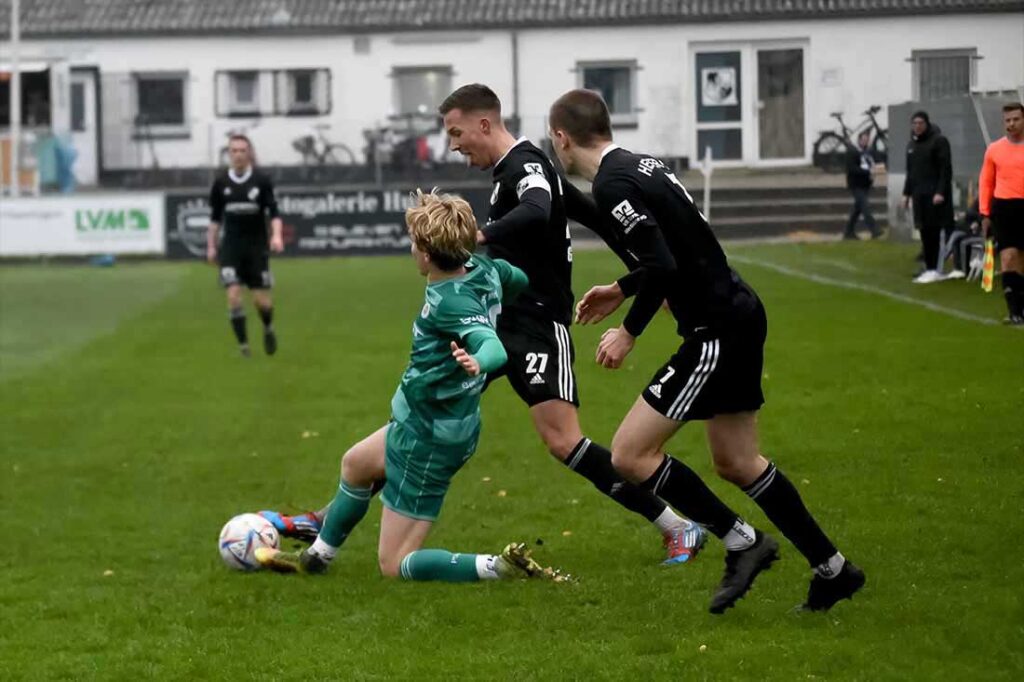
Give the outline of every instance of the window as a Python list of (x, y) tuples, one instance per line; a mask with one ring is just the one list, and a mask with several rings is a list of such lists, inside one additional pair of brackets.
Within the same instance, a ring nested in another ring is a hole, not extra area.
[(400, 115), (415, 114), (425, 114), (433, 118), (436, 114), (437, 107), (452, 90), (452, 70), (450, 66), (429, 66), (425, 67), (395, 67), (392, 73), (395, 85), (396, 113)]
[(187, 74), (179, 73), (134, 74), (135, 95), (135, 113), (134, 122), (137, 134), (148, 136), (189, 136), (186, 113), (187, 101), (186, 86)]
[(975, 65), (978, 58), (976, 48), (967, 49), (933, 50), (913, 51), (911, 59), (914, 66), (914, 100), (927, 101), (969, 94), (975, 80)]
[(330, 75), (328, 69), (298, 69), (275, 72), (276, 94), (275, 113), (287, 115), (322, 115), (330, 112)]
[(230, 113), (259, 113), (260, 106), (259, 95), (259, 73), (254, 71), (246, 72), (232, 72), (228, 74), (229, 82), (229, 100), (228, 104)]
[(81, 82), (73, 82), (71, 85), (71, 98), (70, 107), (71, 129), (74, 132), (82, 132), (86, 130), (85, 93), (85, 84)]
[(608, 106), (613, 126), (635, 126), (637, 122), (637, 114), (635, 90), (635, 74), (637, 66), (635, 61), (618, 62), (581, 63), (577, 65), (579, 87), (599, 92)]

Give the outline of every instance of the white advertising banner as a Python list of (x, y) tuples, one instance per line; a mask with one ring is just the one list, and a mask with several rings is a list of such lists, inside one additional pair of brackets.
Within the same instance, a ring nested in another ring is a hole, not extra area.
[(165, 254), (165, 224), (163, 195), (158, 193), (117, 193), (50, 197), (0, 198), (0, 256), (81, 255), (106, 254)]

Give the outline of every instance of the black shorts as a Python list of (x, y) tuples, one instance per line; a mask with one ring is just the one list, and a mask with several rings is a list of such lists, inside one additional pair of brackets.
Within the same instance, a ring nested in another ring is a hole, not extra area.
[(497, 330), (499, 338), (507, 351), (508, 361), (504, 367), (488, 376), (488, 384), (501, 376), (507, 377), (513, 389), (529, 407), (556, 398), (579, 407), (579, 400), (573, 365), (575, 355), (573, 343), (567, 327), (560, 323), (538, 317), (513, 312), (502, 314), (499, 318)]
[(1003, 199), (993, 198), (990, 217), (992, 222), (993, 235), (996, 242), (996, 248), (1000, 250), (1007, 248), (1015, 248), (1024, 251), (1024, 199)]
[(767, 321), (763, 307), (758, 305), (747, 322), (726, 332), (712, 333), (698, 333), (687, 339), (673, 356), (655, 374), (642, 394), (645, 401), (660, 414), (678, 421), (705, 420), (717, 415), (759, 410), (765, 401), (761, 386), (763, 363), (763, 351), (767, 330)]
[(273, 279), (269, 265), (269, 251), (265, 246), (240, 243), (225, 239), (221, 247), (219, 263), (219, 276), (221, 284), (225, 287), (236, 285), (243, 285), (250, 289), (271, 289), (273, 285)]

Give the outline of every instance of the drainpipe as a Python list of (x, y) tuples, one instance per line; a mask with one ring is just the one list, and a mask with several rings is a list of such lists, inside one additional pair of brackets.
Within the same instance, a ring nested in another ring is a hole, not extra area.
[(11, 17), (11, 50), (10, 115), (11, 142), (10, 146), (11, 164), (11, 196), (17, 198), (20, 194), (20, 147), (21, 125), (21, 79), (19, 59), (20, 55), (20, 0), (12, 0)]
[(522, 124), (519, 118), (519, 57), (518, 32), (514, 30), (511, 33), (512, 73), (512, 116), (519, 129), (516, 131), (517, 135), (522, 135)]

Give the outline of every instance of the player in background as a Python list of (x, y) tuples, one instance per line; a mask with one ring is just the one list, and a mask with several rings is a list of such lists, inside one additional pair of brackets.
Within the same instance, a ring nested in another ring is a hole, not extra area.
[[(226, 291), (230, 323), (238, 343), (240, 352), (245, 358), (250, 355), (242, 293), (243, 285), (251, 290), (253, 302), (264, 326), (263, 342), (265, 352), (271, 356), (277, 351), (277, 339), (272, 325), (273, 307), (270, 291), (274, 282), (270, 271), (266, 219), (270, 218), (271, 232), (269, 240), (269, 250), (279, 254), (283, 251), (282, 222), (279, 216), (273, 186), (269, 178), (255, 169), (252, 144), (246, 136), (237, 134), (229, 138), (230, 168), (214, 180), (210, 196), (211, 217), (207, 237), (207, 261), (218, 264), (220, 280)], [(223, 240), (218, 242), (221, 225), (224, 229)]]
[(1006, 136), (989, 145), (985, 154), (979, 182), (979, 205), (982, 219), (982, 230), (987, 238), (992, 232), (999, 250), (1002, 285), (1008, 311), (1007, 324), (1024, 326), (1024, 104), (1012, 103), (1002, 108)]
[(526, 274), (504, 261), (472, 255), (476, 245), (476, 222), (469, 204), (457, 197), (417, 193), (417, 203), (405, 212), (418, 272), (428, 278), (423, 310), (413, 324), (412, 356), (392, 400), (390, 422), (348, 450), (341, 461), (341, 482), (316, 541), (300, 553), (261, 547), (255, 554), (261, 565), (283, 572), (321, 573), (326, 570), (341, 546), (368, 510), (375, 483), (384, 481), (378, 559), (383, 575), (421, 581), (465, 582), (489, 579), (527, 577), (561, 579), (555, 572), (540, 567), (521, 544), (511, 544), (499, 555), (455, 554), (441, 549), (421, 549), (437, 517), (451, 480), (476, 449), (480, 428), (479, 399), (489, 373), (504, 365), (507, 357), (494, 327), (503, 304), (526, 288)]
[(743, 521), (711, 491), (694, 471), (665, 452), (665, 444), (687, 421), (705, 420), (707, 438), (717, 473), (746, 492), (806, 558), (814, 572), (804, 609), (827, 610), (841, 599), (851, 597), (865, 582), (864, 574), (838, 551), (805, 507), (798, 492), (777, 466), (763, 457), (758, 446), (757, 413), (764, 401), (760, 385), (767, 328), (766, 312), (753, 289), (732, 270), (709, 225), (681, 184), (663, 163), (647, 155), (632, 153), (613, 144), (608, 108), (597, 93), (573, 89), (554, 102), (549, 113), (550, 134), (557, 156), (568, 173), (576, 173), (591, 181), (597, 206), (617, 231), (630, 272), (612, 285), (593, 287), (577, 305), (578, 322), (597, 323), (615, 311), (629, 297), (635, 298), (621, 326), (605, 331), (595, 357), (605, 368), (617, 369), (666, 299), (685, 343), (655, 374), (619, 427), (612, 444), (613, 464), (623, 476), (660, 496), (723, 540), (727, 550), (725, 574), (710, 604), (711, 613), (722, 613), (747, 592), (756, 576), (778, 558), (778, 542)]

